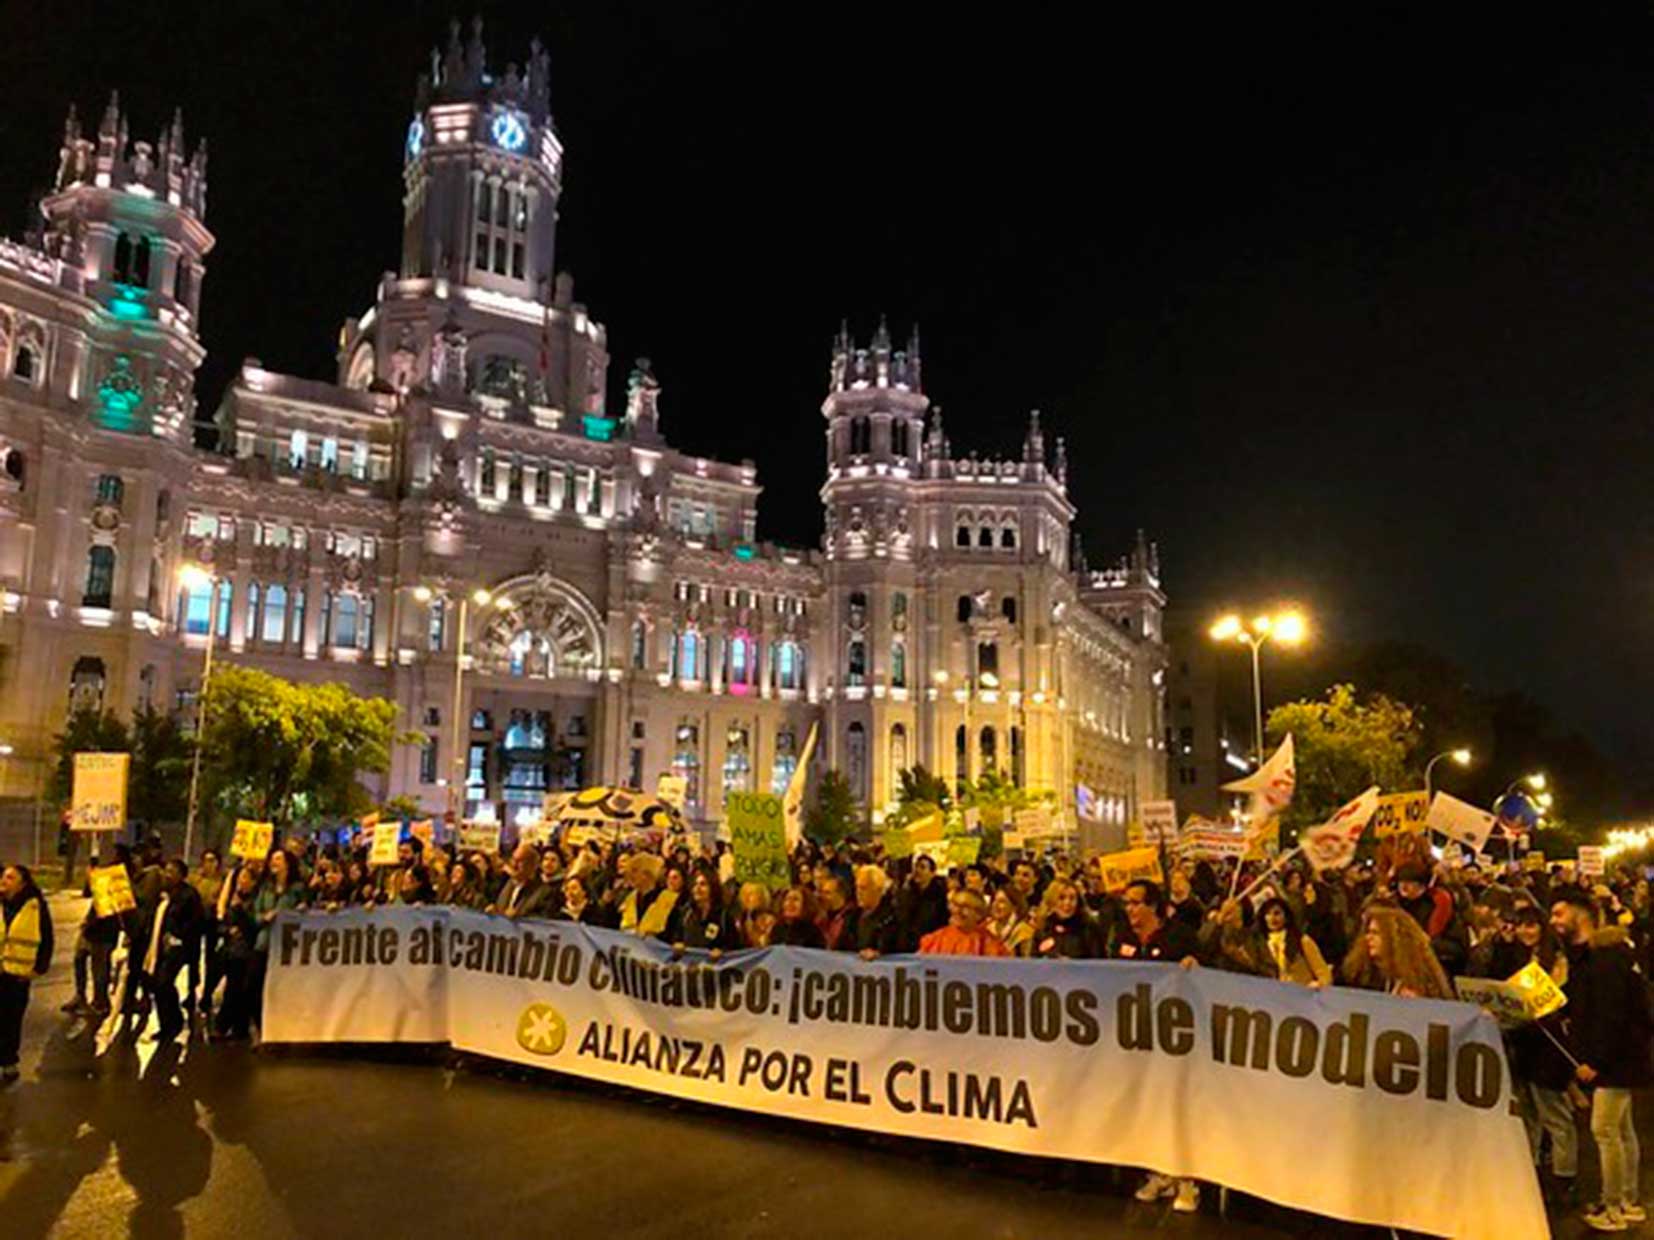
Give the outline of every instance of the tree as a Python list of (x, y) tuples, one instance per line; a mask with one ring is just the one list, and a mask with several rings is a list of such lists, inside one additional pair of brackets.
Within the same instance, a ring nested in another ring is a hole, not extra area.
[(1289, 733), (1295, 738), (1296, 786), (1291, 805), (1282, 818), (1289, 830), (1324, 821), (1341, 805), (1374, 783), (1386, 791), (1402, 791), (1417, 785), (1422, 775), (1415, 758), (1421, 730), (1412, 708), (1378, 693), (1360, 701), (1353, 685), (1339, 684), (1329, 689), (1324, 700), (1302, 700), (1283, 704), (1270, 712), (1265, 732), (1272, 747)]
[(129, 732), (132, 756), (129, 780), (128, 801), (130, 817), (149, 825), (183, 822), (187, 815), (189, 783), (193, 744), (180, 727), (176, 716), (145, 706), (135, 712)]
[(946, 811), (952, 800), (947, 781), (931, 772), (921, 764), (899, 771), (899, 785), (896, 797), (898, 806), (884, 818), (884, 827), (905, 827), (914, 822), (927, 818), (939, 810)]
[(246, 816), (285, 824), (341, 819), (371, 808), (371, 800), (358, 777), (389, 770), (391, 745), (401, 739), (395, 728), (396, 706), (383, 698), (363, 698), (340, 684), (297, 684), (250, 667), (227, 666), (213, 676), (206, 706), (207, 723), (203, 740), (203, 777), (209, 790), (206, 802), (229, 816)]
[(804, 828), (807, 836), (817, 844), (838, 844), (853, 835), (861, 825), (860, 815), (847, 778), (838, 770), (828, 770), (823, 776), (818, 787), (815, 802), (806, 811)]

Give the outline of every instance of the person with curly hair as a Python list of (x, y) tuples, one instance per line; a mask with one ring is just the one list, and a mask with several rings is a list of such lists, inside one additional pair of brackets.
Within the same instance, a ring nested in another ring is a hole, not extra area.
[(1372, 904), (1363, 913), (1360, 932), (1340, 967), (1344, 984), (1406, 997), (1452, 999), (1455, 995), (1423, 929), (1405, 910), (1392, 905)]

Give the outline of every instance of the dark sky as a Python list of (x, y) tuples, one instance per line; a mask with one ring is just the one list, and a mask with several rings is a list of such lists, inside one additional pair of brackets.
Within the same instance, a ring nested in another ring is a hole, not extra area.
[[(844, 314), (864, 336), (884, 310), (899, 333), (922, 321), (927, 392), (944, 406), (954, 445), (1015, 453), (1029, 407), (1069, 438), (1072, 490), (1093, 564), (1113, 558), (1140, 525), (1160, 542), (1167, 589), (1181, 606), (1301, 600), (1332, 637), (1413, 639), (1461, 661), (1485, 689), (1525, 688), (1615, 754), (1653, 759), (1654, 506), (1647, 500), (1651, 289), (1654, 284), (1654, 24), (1637, 5), (1584, 13), (1443, 5), (1371, 16), (1250, 5), (1218, 26), (1202, 6), (1159, 6), (1153, 19), (1100, 5), (1084, 25), (1051, 22), (1037, 6), (892, 11), (765, 4), (707, 13), (613, 5), (483, 5), (491, 61), (520, 60), (536, 30), (551, 50), (553, 105), (568, 153), (559, 260), (611, 335), (611, 403), (635, 354), (655, 359), (668, 434), (686, 449), (760, 462), (765, 537), (813, 544), (819, 533), (820, 405), (832, 332)], [(63, 112), (72, 98), (93, 124), (115, 85), (148, 138), (181, 102), (189, 134), (211, 137), (209, 224), (220, 237), (206, 283), (203, 405), (212, 406), (239, 358), (326, 376), (339, 322), (367, 306), (378, 273), (398, 261), (400, 153), (416, 75), (452, 10), (446, 5), (112, 5), (14, 0), (0, 52), (0, 223), (20, 232), (31, 191), (51, 176)]]

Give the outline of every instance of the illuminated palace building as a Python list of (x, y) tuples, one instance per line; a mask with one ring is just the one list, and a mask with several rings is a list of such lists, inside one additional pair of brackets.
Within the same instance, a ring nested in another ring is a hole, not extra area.
[(1071, 562), (1067, 462), (1031, 418), (1020, 461), (955, 454), (923, 391), (917, 333), (899, 348), (882, 325), (864, 347), (842, 333), (832, 351), (826, 400), (825, 538), (818, 552), (758, 542), (756, 467), (686, 455), (664, 435), (660, 386), (645, 360), (630, 372), (622, 409), (609, 406), (606, 334), (553, 263), (564, 153), (550, 116), (548, 56), (536, 43), (523, 71), (488, 72), (479, 30), (435, 57), (404, 139), (401, 265), (341, 333), (335, 382), (281, 375), (247, 359), (217, 406), (218, 450), (194, 447), (201, 291), (214, 238), (206, 226), (207, 145), (188, 146), (178, 117), (152, 142), (132, 138), (117, 99), (91, 132), (70, 112), (55, 180), (28, 241), (0, 243), (0, 677), (0, 737), (16, 747), (4, 773), (13, 798), (42, 787), (51, 740), (71, 708), (189, 705), (197, 692), (210, 628), (216, 658), (390, 697), (425, 743), (400, 745), (382, 791), (444, 809), (451, 780), (463, 776), (469, 810), (486, 801), (512, 817), (550, 790), (601, 782), (650, 787), (664, 770), (687, 776), (692, 812), (715, 821), (729, 790), (781, 788), (814, 722), (821, 723), (820, 761), (842, 771), (873, 812), (892, 798), (899, 769), (919, 762), (949, 775), (998, 767), (1034, 787), (1093, 786), (1113, 822), (1162, 789), (1160, 593), (1153, 553), (1142, 541), (1117, 570), (1087, 573)]

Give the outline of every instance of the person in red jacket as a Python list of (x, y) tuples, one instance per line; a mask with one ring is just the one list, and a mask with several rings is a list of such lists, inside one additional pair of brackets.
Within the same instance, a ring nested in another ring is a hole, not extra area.
[(1439, 885), (1432, 884), (1430, 869), (1420, 861), (1410, 860), (1398, 865), (1394, 873), (1394, 885), (1398, 903), (1425, 932), (1442, 967), (1451, 977), (1463, 971), (1468, 961), (1468, 937), (1451, 895)]
[(989, 956), (1004, 957), (1010, 955), (1005, 946), (984, 924), (987, 914), (987, 903), (981, 895), (973, 891), (961, 891), (953, 894), (949, 901), (949, 921), (947, 925), (922, 937), (919, 948), (920, 954)]

